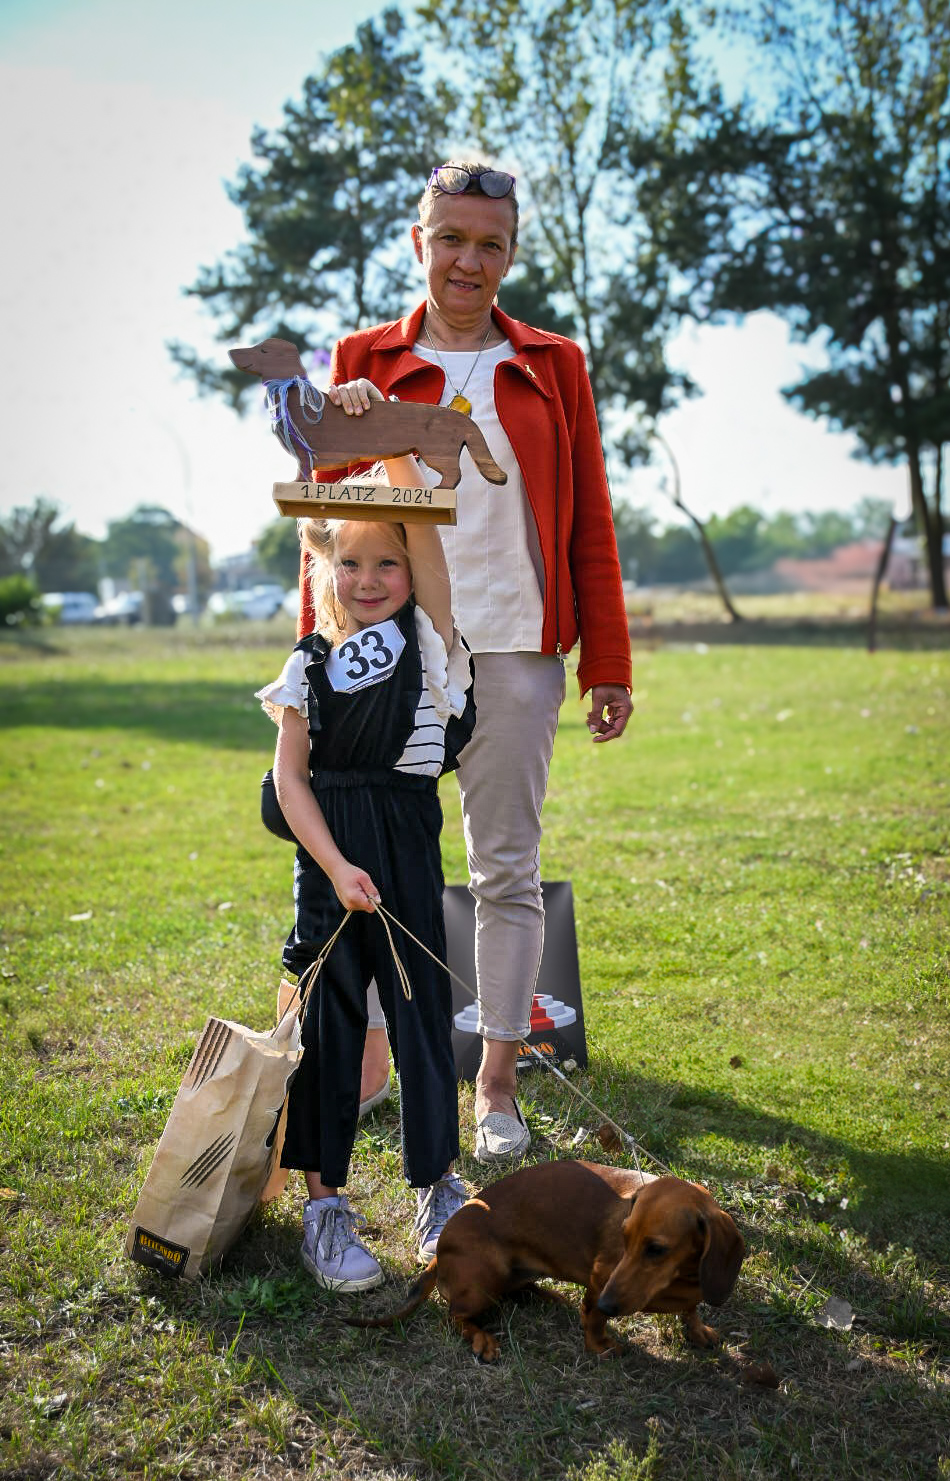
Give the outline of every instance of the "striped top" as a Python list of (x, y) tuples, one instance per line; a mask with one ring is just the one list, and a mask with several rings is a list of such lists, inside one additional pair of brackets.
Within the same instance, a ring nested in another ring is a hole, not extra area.
[[(427, 614), (417, 604), (414, 613), (422, 667), (422, 688), (414, 719), (414, 729), (393, 769), (418, 775), (439, 777), (445, 758), (445, 730), (450, 716), (462, 716), (471, 679), (469, 656), (456, 627), (449, 652)], [(288, 658), (278, 679), (255, 693), (264, 710), (279, 724), (282, 708), (293, 708), (305, 720), (308, 716), (308, 707), (317, 703), (304, 672), (312, 656), (296, 649)]]

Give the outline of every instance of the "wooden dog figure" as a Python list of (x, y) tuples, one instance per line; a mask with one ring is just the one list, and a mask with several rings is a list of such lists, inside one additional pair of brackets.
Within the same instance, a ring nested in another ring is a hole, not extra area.
[(336, 468), (355, 463), (415, 454), (442, 475), (439, 488), (456, 488), (461, 476), (460, 455), (466, 445), (481, 475), (491, 484), (504, 485), (508, 477), (493, 459), (483, 434), (471, 417), (450, 408), (407, 402), (374, 401), (362, 416), (349, 416), (310, 384), (296, 347), (289, 341), (271, 337), (254, 346), (231, 350), (228, 355), (238, 369), (260, 376), (265, 385), (277, 435), (308, 475), (311, 467)]
[(362, 1327), (387, 1327), (418, 1309), (437, 1284), (458, 1329), (481, 1361), (492, 1362), (499, 1353), (499, 1342), (478, 1323), (502, 1296), (527, 1289), (544, 1276), (583, 1284), (582, 1321), (587, 1351), (606, 1356), (623, 1350), (606, 1332), (607, 1317), (640, 1312), (680, 1314), (688, 1339), (698, 1346), (714, 1346), (719, 1335), (697, 1317), (699, 1301), (721, 1306), (735, 1284), (746, 1247), (733, 1220), (700, 1185), (671, 1176), (659, 1177), (573, 1160), (537, 1164), (514, 1173), (480, 1192), (451, 1217), (439, 1238), (436, 1255), (411, 1289), (404, 1307), (380, 1318), (345, 1318), (349, 1324)]

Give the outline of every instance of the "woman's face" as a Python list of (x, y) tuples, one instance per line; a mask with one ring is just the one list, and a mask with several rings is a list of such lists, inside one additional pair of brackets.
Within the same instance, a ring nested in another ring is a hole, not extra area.
[(507, 198), (494, 199), (480, 195), (455, 195), (441, 194), (436, 197), (426, 225), (413, 225), (412, 232), (416, 254), (425, 269), (428, 298), (447, 320), (470, 321), (484, 316), (489, 312), (500, 285), (513, 263), (516, 248), (512, 243), (514, 216), (512, 204)]

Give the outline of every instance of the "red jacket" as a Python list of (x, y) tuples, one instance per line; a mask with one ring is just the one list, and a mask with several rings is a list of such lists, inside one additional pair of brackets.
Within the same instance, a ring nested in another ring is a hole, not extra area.
[[(495, 308), (492, 317), (515, 349), (515, 358), (501, 362), (495, 373), (495, 402), (500, 420), (515, 452), (537, 529), (544, 573), (542, 651), (550, 654), (569, 651), (580, 636), (578, 678), (582, 695), (596, 683), (631, 684), (631, 650), (611, 506), (592, 394), (582, 349), (572, 341), (513, 320)], [(402, 320), (355, 332), (336, 344), (331, 361), (331, 384), (367, 376), (385, 396), (395, 392), (402, 401), (438, 403), (445, 385), (442, 369), (413, 354), (425, 309), (424, 303)], [(300, 636), (312, 630), (313, 612), (302, 560)], [(317, 476), (327, 481), (342, 475), (342, 470), (320, 469)]]

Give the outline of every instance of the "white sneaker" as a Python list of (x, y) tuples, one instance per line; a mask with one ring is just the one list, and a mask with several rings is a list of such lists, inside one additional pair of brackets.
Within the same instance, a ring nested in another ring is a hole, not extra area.
[(355, 1229), (366, 1221), (353, 1211), (344, 1195), (305, 1202), (303, 1212), (304, 1238), (299, 1255), (304, 1266), (324, 1288), (345, 1291), (359, 1291), (373, 1288), (383, 1281), (384, 1273), (380, 1265), (357, 1237)]
[(439, 1237), (451, 1216), (468, 1201), (469, 1196), (460, 1179), (453, 1172), (426, 1188), (417, 1189), (417, 1214), (414, 1225), (414, 1231), (419, 1237), (419, 1258), (427, 1265), (435, 1254)]

